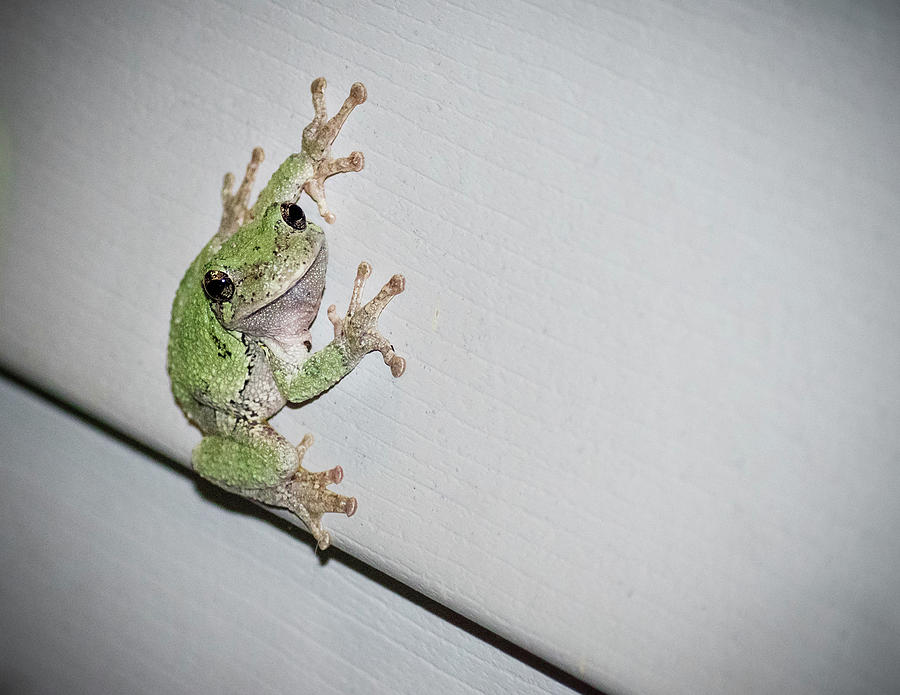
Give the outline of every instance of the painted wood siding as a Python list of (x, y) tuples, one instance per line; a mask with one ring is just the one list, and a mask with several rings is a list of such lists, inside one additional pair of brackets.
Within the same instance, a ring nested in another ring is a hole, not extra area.
[[(0, 88), (7, 181), (0, 266), (0, 358), (5, 366), (183, 464), (198, 437), (172, 402), (164, 366), (169, 304), (186, 265), (216, 229), (222, 173), (241, 170), (255, 144), (267, 149), (263, 177), (293, 148), (311, 114), (308, 83), (325, 74), (333, 107), (356, 79), (370, 91), (336, 143), (337, 154), (363, 149), (367, 168), (329, 181), (331, 264), (324, 302), (346, 303), (357, 262), (374, 265), (373, 285), (403, 271), (408, 289), (388, 309), (381, 324), (410, 366), (397, 381), (374, 356), (324, 397), (273, 422), (292, 441), (315, 434), (309, 467), (344, 466), (342, 490), (360, 499), (356, 517), (329, 519), (338, 547), (594, 685), (616, 692), (884, 692), (900, 680), (899, 428), (900, 166), (900, 16), (892, 3), (516, 2), (234, 3), (6, 3), (0, 13)], [(331, 327), (320, 319), (313, 340), (323, 345)]]

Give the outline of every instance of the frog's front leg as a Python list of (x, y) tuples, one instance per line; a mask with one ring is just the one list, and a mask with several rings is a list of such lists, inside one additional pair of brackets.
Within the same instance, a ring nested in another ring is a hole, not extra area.
[(357, 509), (356, 498), (343, 496), (327, 489), (328, 485), (342, 482), (343, 474), (340, 466), (322, 472), (312, 472), (302, 468), (303, 459), (312, 442), (312, 436), (307, 434), (296, 448), (266, 423), (238, 423), (230, 433), (206, 436), (193, 452), (193, 468), (202, 476), (227, 489), (267, 505), (288, 509), (303, 521), (316, 539), (319, 548), (325, 550), (330, 544), (330, 536), (320, 523), (324, 513), (343, 513), (350, 517)]
[(258, 167), (264, 158), (264, 150), (260, 147), (255, 147), (252, 152), (250, 161), (247, 166), (242, 181), (237, 190), (233, 192), (235, 177), (231, 172), (226, 173), (223, 180), (221, 195), (222, 199), (223, 211), (218, 232), (214, 238), (220, 245), (234, 234), (241, 225), (246, 221), (249, 210), (249, 198)]
[(275, 172), (267, 185), (260, 193), (251, 213), (254, 218), (274, 202), (296, 201), (304, 190), (317, 204), (319, 212), (326, 222), (334, 223), (335, 215), (328, 210), (324, 190), (324, 181), (335, 174), (361, 170), (364, 165), (364, 155), (356, 150), (346, 157), (336, 158), (331, 157), (331, 146), (352, 110), (366, 100), (366, 90), (363, 84), (357, 82), (352, 85), (348, 96), (339, 110), (331, 119), (327, 118), (324, 94), (326, 80), (320, 77), (312, 82), (311, 91), (315, 115), (313, 120), (303, 129), (301, 151), (289, 156)]
[(280, 356), (269, 346), (264, 346), (277, 387), (288, 401), (300, 403), (323, 393), (354, 369), (363, 357), (371, 351), (380, 351), (394, 378), (401, 376), (405, 369), (405, 360), (395, 353), (390, 341), (377, 331), (377, 321), (381, 313), (393, 297), (404, 290), (405, 282), (402, 275), (396, 274), (384, 285), (376, 296), (360, 307), (360, 299), (363, 287), (371, 272), (371, 266), (365, 261), (359, 265), (347, 314), (342, 318), (338, 318), (335, 305), (328, 307), (328, 316), (334, 326), (334, 339), (322, 349), (311, 355), (299, 366)]

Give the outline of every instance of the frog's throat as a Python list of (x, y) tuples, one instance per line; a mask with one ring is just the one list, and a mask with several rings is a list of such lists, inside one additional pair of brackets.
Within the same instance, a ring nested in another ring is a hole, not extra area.
[(298, 278), (282, 293), (264, 305), (247, 312), (244, 316), (236, 315), (227, 328), (238, 331), (246, 335), (261, 339), (270, 338), (284, 345), (292, 345), (301, 344), (309, 340), (309, 329), (318, 314), (324, 288), (327, 265), (327, 247), (324, 240), (314, 260)]

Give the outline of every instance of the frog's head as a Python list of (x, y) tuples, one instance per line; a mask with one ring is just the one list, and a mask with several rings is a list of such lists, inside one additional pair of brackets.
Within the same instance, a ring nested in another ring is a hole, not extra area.
[(261, 338), (271, 338), (285, 345), (296, 345), (309, 341), (309, 328), (317, 314), (324, 287), (327, 262), (327, 248), (324, 234), (318, 226), (308, 223), (302, 209), (293, 202), (271, 204), (263, 214), (241, 227), (204, 265), (201, 284), (212, 311), (226, 329)]

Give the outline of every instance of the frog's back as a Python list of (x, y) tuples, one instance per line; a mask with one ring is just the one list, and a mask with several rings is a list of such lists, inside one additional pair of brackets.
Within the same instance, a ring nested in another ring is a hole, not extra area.
[(220, 410), (227, 410), (245, 383), (249, 367), (249, 361), (243, 343), (224, 329), (212, 313), (201, 288), (200, 270), (206, 256), (202, 252), (187, 271), (179, 286), (173, 305), (170, 328), (167, 366), (176, 400), (188, 416), (195, 421), (201, 421), (200, 410), (207, 406)]

